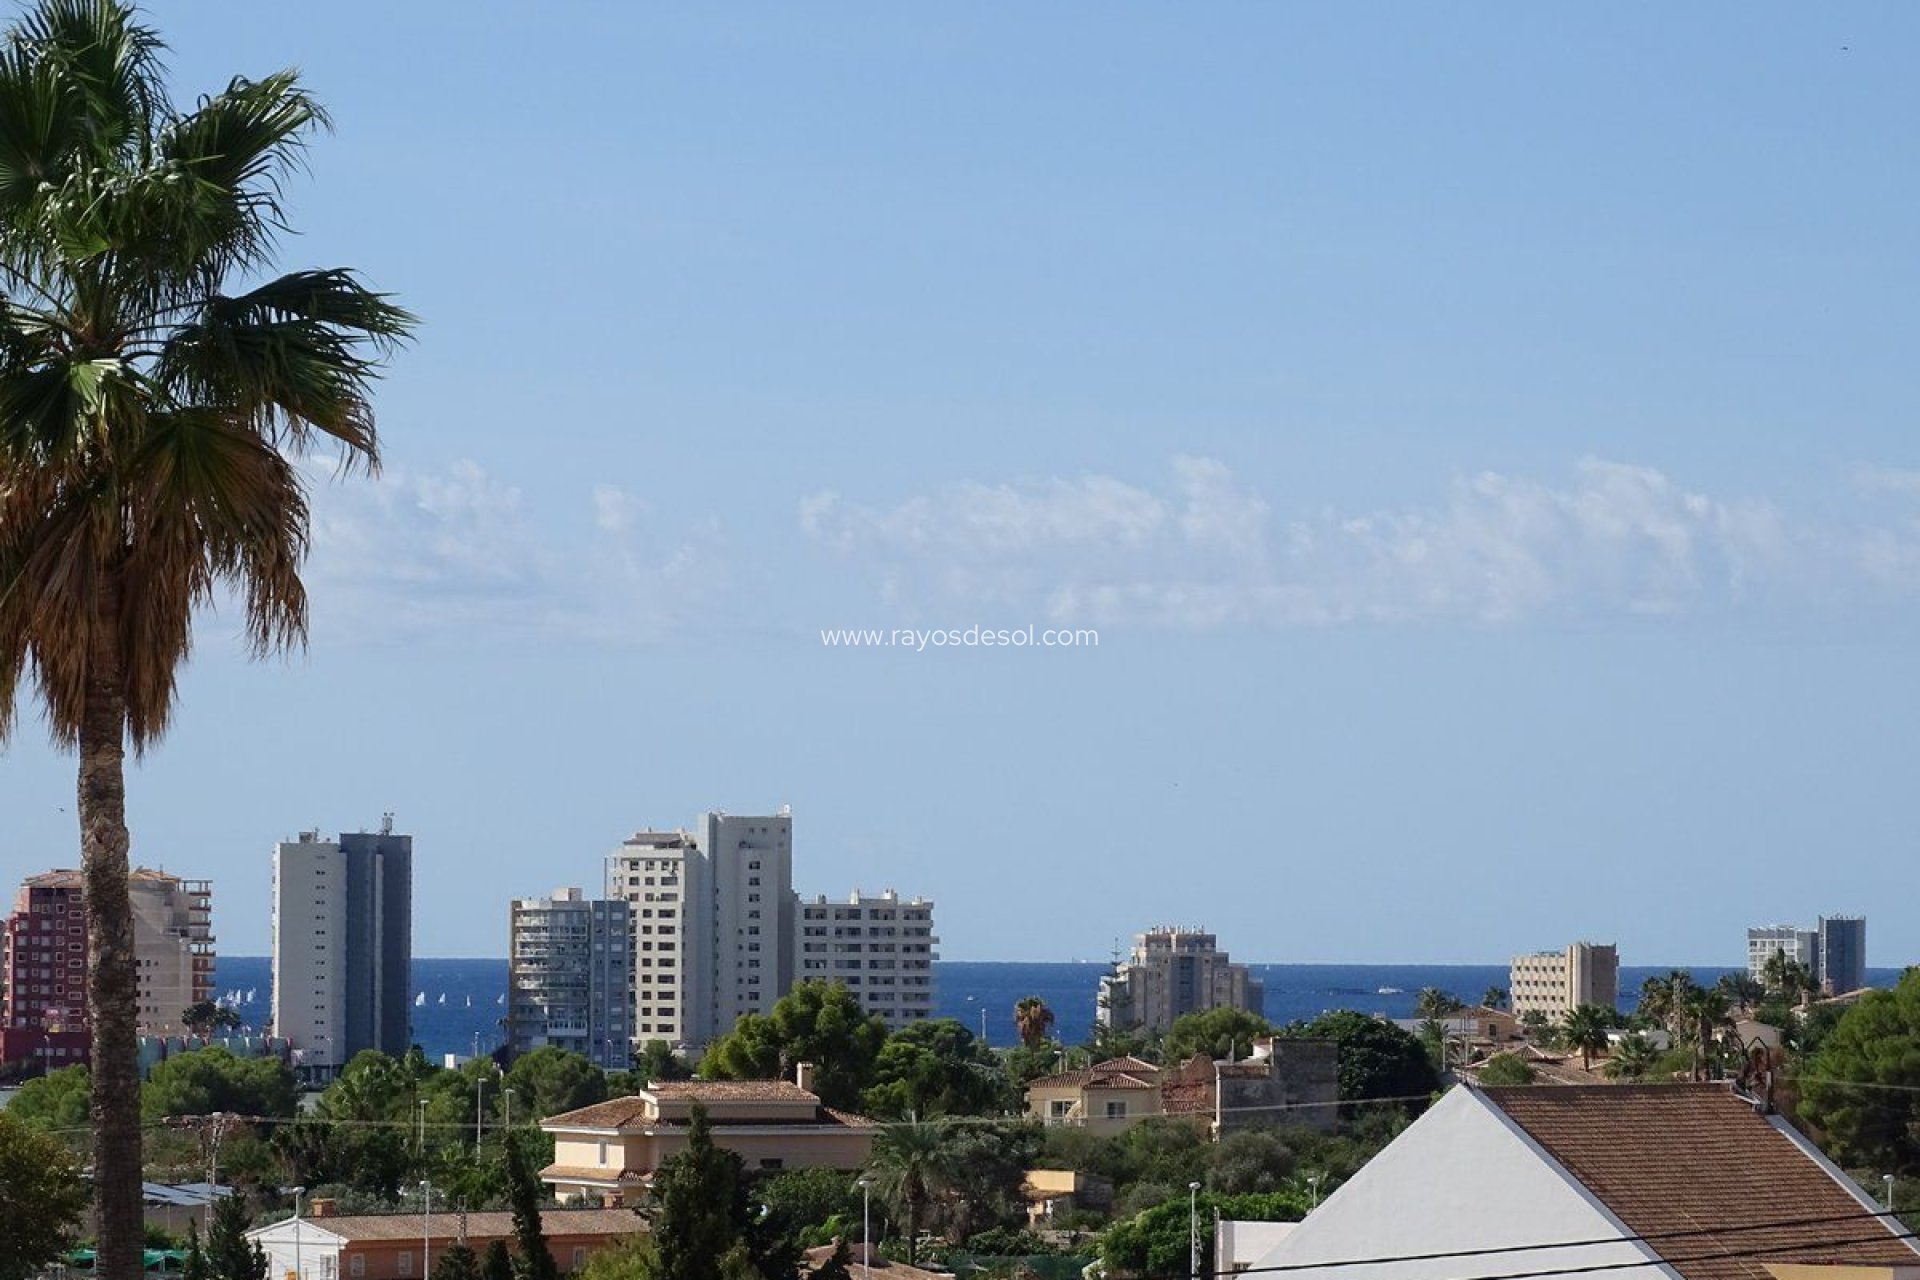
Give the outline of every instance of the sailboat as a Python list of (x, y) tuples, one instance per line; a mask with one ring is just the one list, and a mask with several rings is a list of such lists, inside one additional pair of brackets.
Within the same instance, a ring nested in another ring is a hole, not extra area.
[(465, 1007), (471, 1009), (473, 1003), (470, 995), (465, 998)]
[(426, 996), (423, 990), (416, 995), (414, 1004), (417, 1008), (426, 1005)]
[(439, 995), (437, 1003), (440, 1005), (446, 1005), (446, 993), (443, 992)]
[(505, 1005), (505, 997), (504, 993), (497, 997), (496, 1001), (496, 1005)]

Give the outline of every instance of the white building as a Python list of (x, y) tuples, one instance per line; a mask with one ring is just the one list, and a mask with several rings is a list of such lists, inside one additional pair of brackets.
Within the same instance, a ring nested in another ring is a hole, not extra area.
[(1536, 1011), (1557, 1022), (1578, 1005), (1591, 1005), (1614, 1011), (1618, 1003), (1618, 957), (1616, 945), (1578, 942), (1561, 951), (1530, 953), (1514, 957), (1510, 969), (1510, 1007), (1517, 1018)]
[(1750, 976), (1756, 980), (1763, 979), (1766, 964), (1777, 953), (1782, 953), (1790, 960), (1796, 961), (1817, 979), (1819, 974), (1818, 931), (1790, 925), (1775, 924), (1747, 928), (1747, 968)]
[(516, 1055), (549, 1045), (585, 1056), (604, 1069), (623, 1069), (631, 1063), (631, 1023), (635, 1008), (631, 904), (624, 900), (588, 900), (579, 888), (561, 888), (550, 897), (513, 900), (510, 915), (508, 1044)]
[(858, 999), (864, 1012), (882, 1016), (891, 1030), (934, 1015), (933, 961), (938, 940), (932, 929), (933, 902), (919, 897), (903, 900), (891, 888), (877, 897), (865, 897), (857, 890), (845, 899), (831, 901), (823, 895), (798, 903), (796, 980), (823, 979), (844, 984)]
[(1628, 1280), (1843, 1280), (1865, 1274), (1903, 1275), (1920, 1264), (1920, 1253), (1864, 1191), (1781, 1118), (1722, 1085), (1526, 1087), (1500, 1090), (1456, 1087), (1245, 1269), (1308, 1273), (1329, 1263), (1396, 1258), (1392, 1266), (1347, 1266), (1328, 1274), (1389, 1275), (1395, 1280), (1457, 1280), (1461, 1276), (1553, 1275), (1587, 1271)]
[(274, 1033), (289, 1040), (307, 1074), (329, 1076), (361, 1050), (376, 1049), (399, 1058), (410, 1048), (411, 872), (412, 837), (394, 834), (389, 814), (378, 832), (343, 833), (333, 840), (323, 840), (317, 831), (303, 831), (296, 840), (275, 845), (272, 936)]
[(1142, 1027), (1165, 1034), (1180, 1016), (1220, 1008), (1237, 1008), (1264, 1016), (1264, 984), (1251, 976), (1247, 965), (1232, 962), (1228, 953), (1218, 949), (1216, 936), (1203, 930), (1164, 925), (1136, 936), (1131, 959), (1100, 979), (1095, 1018), (1100, 1025), (1118, 1028)]
[(639, 831), (608, 856), (607, 895), (631, 904), (635, 963), (633, 1037), (640, 1043), (660, 1038), (677, 1047), (697, 1048), (729, 1030), (742, 1013), (765, 1013), (792, 985), (794, 955), (791, 814), (785, 807), (776, 815), (744, 816), (712, 812), (703, 817), (698, 835), (683, 831)]

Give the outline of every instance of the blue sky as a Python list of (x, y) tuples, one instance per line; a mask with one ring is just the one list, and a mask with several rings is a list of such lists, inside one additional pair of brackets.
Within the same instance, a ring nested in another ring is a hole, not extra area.
[[(630, 829), (793, 804), (799, 887), (930, 894), (949, 958), (1088, 959), (1154, 922), (1204, 923), (1245, 959), (1483, 962), (1581, 937), (1618, 940), (1627, 963), (1738, 963), (1745, 924), (1865, 910), (1873, 965), (1920, 960), (1920, 924), (1909, 914), (1915, 725), (1920, 722), (1920, 393), (1914, 12), (1898, 7), (1327, 7), (387, 5), (155, 4), (183, 96), (296, 63), (336, 117), (293, 191), (287, 266), (355, 264), (425, 318), (379, 400), (389, 466), (378, 482), (318, 480), (312, 651), (289, 662), (249, 666), (219, 617), (205, 624), (175, 733), (130, 782), (137, 858), (213, 879), (223, 950), (265, 952), (270, 844), (298, 829), (370, 826), (389, 808), (417, 838), (419, 954), (502, 954), (508, 897), (598, 879), (600, 856)], [(25, 722), (0, 771), (4, 880), (75, 857), (71, 767)], [(1097, 627), (1097, 650), (827, 651), (822, 627)]]

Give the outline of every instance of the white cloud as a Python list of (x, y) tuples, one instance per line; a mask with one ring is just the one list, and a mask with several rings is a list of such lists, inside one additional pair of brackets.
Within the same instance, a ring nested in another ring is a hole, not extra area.
[(513, 635), (560, 635), (612, 640), (653, 640), (685, 626), (703, 591), (723, 578), (717, 527), (710, 522), (660, 530), (642, 501), (611, 485), (598, 485), (590, 494), (591, 531), (571, 540), (556, 539), (531, 515), (520, 488), (500, 481), (472, 460), (462, 460), (437, 473), (391, 467), (373, 480), (358, 476), (336, 482), (314, 470), (313, 549), (307, 575), (314, 597), (315, 626), (374, 641), (466, 629)]
[[(1797, 527), (1768, 501), (1720, 498), (1686, 488), (1657, 469), (1588, 457), (1558, 484), (1490, 470), (1456, 479), (1441, 500), (1430, 505), (1359, 512), (1317, 511), (1276, 521), (1269, 503), (1216, 459), (1179, 457), (1162, 483), (1149, 489), (1107, 476), (954, 487), (887, 506), (862, 506), (826, 493), (802, 501), (801, 528), (818, 544), (877, 575), (889, 599), (918, 607), (964, 604), (1021, 605), (1061, 622), (1207, 627), (1240, 624), (1284, 626), (1456, 619), (1488, 622), (1607, 613), (1666, 615), (1738, 607), (1818, 579), (1848, 559), (1857, 578), (1868, 540)], [(1920, 536), (1903, 530), (1893, 546), (1875, 553), (1886, 569), (1920, 577)]]

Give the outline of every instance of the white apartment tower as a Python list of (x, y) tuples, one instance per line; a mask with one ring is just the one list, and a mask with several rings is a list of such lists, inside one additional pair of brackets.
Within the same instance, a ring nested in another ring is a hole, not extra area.
[(777, 815), (747, 816), (712, 812), (703, 816), (697, 832), (640, 830), (608, 856), (607, 897), (630, 903), (635, 967), (633, 1037), (638, 1043), (660, 1038), (677, 1047), (700, 1047), (728, 1031), (743, 1013), (765, 1013), (792, 986), (794, 957), (791, 812), (784, 808)]
[(303, 831), (296, 840), (275, 845), (272, 954), (274, 1034), (288, 1038), (310, 1075), (330, 1076), (362, 1049), (376, 1049), (399, 1058), (410, 1047), (411, 836), (393, 834), (390, 814), (378, 833), (346, 833), (325, 841), (317, 831)]
[(799, 981), (822, 979), (843, 984), (856, 996), (864, 1012), (881, 1016), (891, 1030), (933, 1016), (933, 957), (938, 938), (933, 934), (932, 901), (920, 897), (903, 900), (891, 888), (877, 897), (865, 897), (857, 890), (845, 899), (831, 900), (822, 895), (797, 905), (798, 945), (794, 977)]
[(561, 888), (550, 897), (513, 900), (510, 917), (508, 1044), (515, 1055), (549, 1045), (583, 1055), (605, 1070), (625, 1069), (631, 1062), (630, 1023), (635, 1010), (631, 907), (625, 900), (588, 900), (579, 888)]
[(1096, 1007), (1096, 1022), (1116, 1028), (1142, 1027), (1165, 1034), (1182, 1015), (1230, 1006), (1264, 1016), (1264, 987), (1260, 980), (1252, 977), (1246, 965), (1231, 962), (1229, 954), (1218, 949), (1216, 936), (1204, 930), (1162, 925), (1136, 937), (1131, 959), (1100, 979)]

